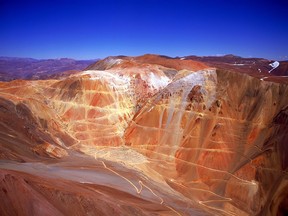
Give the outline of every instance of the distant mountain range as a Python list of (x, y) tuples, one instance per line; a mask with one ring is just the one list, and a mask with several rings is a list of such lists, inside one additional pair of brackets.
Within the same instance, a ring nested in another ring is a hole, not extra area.
[[(0, 81), (9, 81), (17, 79), (35, 80), (42, 79), (47, 79), (60, 78), (86, 69), (91, 70), (104, 70), (114, 66), (115, 61), (107, 61), (115, 58), (120, 59), (131, 58), (127, 56), (117, 56), (104, 59), (104, 61), (98, 61), (101, 59), (87, 60), (77, 60), (68, 58), (50, 59), (16, 58), (18, 57), (0, 57)], [(245, 58), (229, 54), (230, 55), (218, 56), (197, 56), (193, 55), (181, 57), (176, 57), (174, 58), (166, 56), (160, 56), (163, 60), (163, 65), (169, 69), (175, 67), (175, 65), (169, 65), (173, 62), (177, 62), (179, 60), (193, 60), (199, 63), (203, 63), (208, 66), (224, 70), (228, 70), (237, 72), (246, 73), (255, 76), (266, 76), (272, 68), (269, 64), (273, 63), (274, 61), (261, 58)], [(279, 66), (272, 71), (270, 75), (275, 76), (288, 76), (288, 61), (279, 61)], [(142, 62), (148, 60), (153, 62), (156, 55), (147, 54), (139, 57), (135, 57), (135, 60)], [(170, 73), (174, 74), (173, 69)], [(165, 61), (170, 63), (166, 65)]]
[(38, 59), (28, 58), (6, 57), (0, 57), (0, 81), (10, 81), (16, 79), (44, 79), (51, 78), (59, 76), (64, 73), (72, 73), (80, 71), (84, 69), (91, 64), (96, 62), (99, 59), (89, 60), (76, 60), (68, 58), (50, 59)]

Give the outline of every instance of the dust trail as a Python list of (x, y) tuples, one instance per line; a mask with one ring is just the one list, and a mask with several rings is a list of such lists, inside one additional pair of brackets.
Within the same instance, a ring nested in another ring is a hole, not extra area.
[[(210, 202), (208, 201), (199, 201), (197, 202), (205, 207), (218, 211), (220, 211), (228, 215), (233, 216), (237, 216), (237, 215), (232, 213), (231, 211), (231, 213), (224, 210), (219, 209), (205, 204), (206, 202)], [(224, 201), (222, 200), (213, 200), (216, 201)], [(212, 201), (211, 199), (210, 201)]]
[(164, 200), (156, 194), (154, 192), (150, 187), (146, 186), (143, 182), (139, 180), (139, 186), (140, 184), (142, 189), (142, 186), (146, 187), (153, 195), (157, 197), (161, 200), (160, 204), (162, 205), (164, 202)]
[(101, 161), (104, 167), (105, 168), (110, 171), (117, 175), (118, 176), (124, 179), (125, 180), (134, 187), (138, 195), (139, 194), (140, 194), (142, 190), (142, 186), (140, 183), (141, 188), (140, 186), (140, 189), (137, 188), (135, 184), (125, 177), (115, 171), (108, 167), (106, 165), (104, 161)]
[(140, 194), (142, 192), (143, 188), (144, 187), (148, 189), (152, 194), (160, 200), (160, 204), (163, 205), (171, 210), (178, 215), (181, 216), (181, 214), (177, 211), (171, 207), (164, 203), (164, 200), (154, 192), (151, 188), (146, 185), (140, 180), (138, 182), (139, 186), (140, 184), (140, 189), (131, 181), (127, 178), (110, 168), (108, 167), (107, 166), (104, 161), (101, 161), (102, 165), (103, 163), (104, 168), (112, 172), (118, 176), (124, 179), (125, 180), (135, 188), (137, 194)]

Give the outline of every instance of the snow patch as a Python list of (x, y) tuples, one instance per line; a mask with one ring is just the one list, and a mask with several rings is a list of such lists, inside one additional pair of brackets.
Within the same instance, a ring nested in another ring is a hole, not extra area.
[(281, 64), (277, 61), (274, 62), (269, 64), (269, 66), (273, 67), (272, 68), (268, 73), (270, 73), (280, 65)]

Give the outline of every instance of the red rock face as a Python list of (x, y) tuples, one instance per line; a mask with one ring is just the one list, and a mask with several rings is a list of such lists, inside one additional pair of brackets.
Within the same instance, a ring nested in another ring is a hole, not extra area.
[(173, 187), (178, 188), (186, 196), (197, 201), (208, 209), (220, 213), (224, 210), (240, 214), (257, 214), (265, 209), (267, 214), (268, 206), (275, 207), (270, 199), (276, 191), (271, 192), (282, 184), (286, 185), (287, 167), (287, 149), (284, 145), (287, 141), (287, 109), (288, 97), (283, 98), (284, 95), (288, 95), (288, 89), (286, 85), (264, 82), (246, 75), (221, 71), (207, 70), (189, 74), (178, 79), (177, 78), (158, 94), (154, 96), (150, 103), (145, 106), (137, 113), (125, 134), (127, 144), (152, 160), (151, 166), (167, 179)]
[(0, 83), (0, 160), (0, 179), (1, 215), (199, 215), (274, 215), (287, 213), (288, 182), (287, 178), (288, 156), (288, 87), (285, 80), (274, 82), (275, 77), (263, 80), (244, 74), (210, 68), (199, 62), (176, 59), (152, 55), (146, 55), (134, 58), (130, 57), (108, 58), (93, 65), (85, 71), (58, 80), (32, 81), (15, 81), (8, 83)]

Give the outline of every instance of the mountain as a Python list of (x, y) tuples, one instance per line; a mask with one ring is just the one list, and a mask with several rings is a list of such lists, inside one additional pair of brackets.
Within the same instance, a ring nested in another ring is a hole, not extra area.
[[(188, 215), (285, 215), (288, 211), (286, 203), (288, 198), (288, 147), (288, 78), (277, 76), (267, 71), (238, 70), (237, 62), (224, 68), (228, 60), (241, 57), (227, 56), (220, 59), (198, 60), (193, 57), (173, 58), (151, 54), (137, 57), (121, 56), (108, 57), (88, 66), (85, 70), (62, 76), (57, 79), (27, 80), (16, 80), (9, 82), (0, 82), (0, 179), (1, 215)], [(269, 65), (269, 61), (259, 60)]]
[(41, 60), (30, 58), (24, 58), (4, 57), (0, 57), (0, 81), (9, 81), (17, 79), (46, 79), (56, 77), (66, 72), (74, 73), (83, 69), (98, 60), (76, 60), (67, 58), (53, 59), (41, 59)]
[[(247, 73), (253, 76), (259, 77), (262, 73), (267, 74), (272, 68), (269, 64), (273, 63), (275, 61), (261, 58), (244, 58), (242, 57), (229, 54), (230, 55), (218, 56), (205, 56), (201, 57), (197, 56), (186, 56), (182, 58), (185, 59), (200, 61), (210, 66), (215, 67), (219, 69), (226, 70), (231, 70), (244, 73)], [(280, 65), (278, 67), (271, 71), (271, 74), (278, 76), (288, 76), (288, 62), (286, 61), (279, 61)]]

